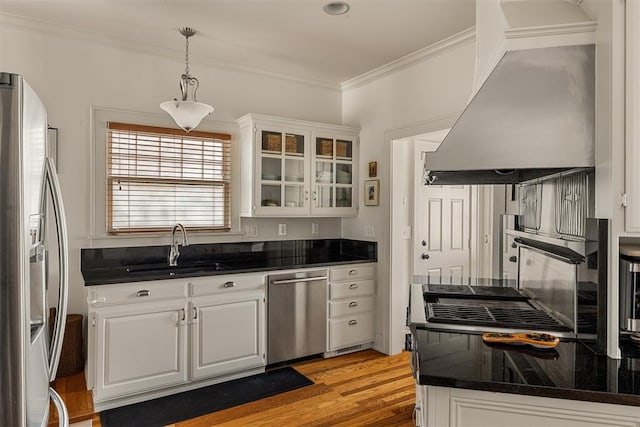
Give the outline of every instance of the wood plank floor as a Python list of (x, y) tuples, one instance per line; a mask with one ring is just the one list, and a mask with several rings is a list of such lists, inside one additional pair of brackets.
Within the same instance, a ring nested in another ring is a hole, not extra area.
[[(64, 401), (70, 416), (70, 422), (73, 423), (91, 419), (94, 415), (94, 408), (91, 393), (87, 390), (84, 372), (75, 375), (59, 378), (54, 381), (53, 388), (60, 394)], [(58, 427), (58, 415), (56, 410), (51, 402), (49, 414), (50, 414), (48, 427)]]
[[(314, 381), (314, 385), (170, 425), (176, 427), (246, 426), (413, 426), (412, 413), (415, 401), (415, 387), (409, 364), (409, 352), (404, 352), (395, 356), (387, 356), (372, 350), (368, 350), (328, 359), (316, 359), (293, 364), (294, 368)], [(94, 426), (100, 426), (98, 415), (93, 418)]]

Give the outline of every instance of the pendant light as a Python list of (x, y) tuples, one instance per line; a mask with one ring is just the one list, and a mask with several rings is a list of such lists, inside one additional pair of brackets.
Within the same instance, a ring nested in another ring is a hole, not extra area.
[(199, 80), (190, 74), (189, 63), (189, 38), (197, 33), (195, 29), (189, 27), (179, 28), (179, 32), (186, 38), (185, 73), (181, 75), (180, 85), (181, 95), (181, 100), (176, 99), (161, 103), (160, 107), (168, 113), (173, 119), (177, 125), (188, 133), (199, 125), (203, 118), (212, 113), (215, 109), (211, 106), (197, 101), (196, 94), (199, 84)]

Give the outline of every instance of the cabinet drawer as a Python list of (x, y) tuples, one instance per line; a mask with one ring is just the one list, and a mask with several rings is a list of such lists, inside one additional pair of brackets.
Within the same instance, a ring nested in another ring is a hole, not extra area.
[(374, 280), (360, 280), (358, 281), (352, 281), (341, 283), (330, 283), (330, 299), (353, 298), (351, 297), (360, 296), (373, 295), (375, 291)]
[(190, 292), (191, 296), (196, 296), (220, 293), (225, 292), (243, 291), (263, 288), (265, 284), (265, 275), (262, 273), (252, 273), (250, 274), (242, 274), (215, 276), (200, 277), (190, 280)]
[(329, 321), (329, 350), (335, 350), (354, 345), (373, 341), (374, 335), (373, 314), (360, 314), (342, 319)]
[(370, 278), (374, 277), (375, 264), (362, 266), (362, 265), (346, 267), (342, 268), (335, 268), (331, 269), (330, 274), (330, 281), (357, 280)]
[(88, 302), (97, 306), (126, 303), (136, 303), (172, 299), (187, 298), (186, 282), (162, 281), (146, 281), (120, 285), (108, 285), (89, 290)]
[(373, 311), (374, 305), (374, 301), (372, 297), (361, 297), (340, 301), (331, 301), (329, 304), (329, 316), (332, 318), (351, 315), (359, 313), (369, 312)]

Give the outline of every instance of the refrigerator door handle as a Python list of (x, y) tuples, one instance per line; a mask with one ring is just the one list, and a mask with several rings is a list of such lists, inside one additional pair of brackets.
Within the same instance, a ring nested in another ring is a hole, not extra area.
[(69, 418), (68, 411), (62, 399), (59, 395), (54, 389), (50, 387), (49, 390), (50, 397), (56, 408), (58, 415), (59, 423), (59, 427), (69, 427)]
[(56, 318), (51, 341), (51, 345), (49, 359), (49, 380), (54, 382), (61, 354), (66, 322), (68, 290), (68, 241), (66, 221), (61, 193), (57, 175), (52, 159), (47, 158), (45, 165), (45, 174), (48, 187), (52, 196), (52, 201), (58, 238), (59, 281), (58, 302), (56, 313)]

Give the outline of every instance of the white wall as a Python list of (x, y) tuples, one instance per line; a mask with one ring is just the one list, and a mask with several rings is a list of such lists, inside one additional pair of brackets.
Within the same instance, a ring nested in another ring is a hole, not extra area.
[[(381, 182), (380, 206), (374, 207), (364, 206), (362, 196), (360, 202), (360, 212), (357, 218), (343, 220), (343, 237), (370, 240), (364, 237), (364, 225), (374, 225), (375, 239), (378, 243), (378, 280), (377, 291), (378, 297), (376, 334), (376, 347), (387, 353), (396, 353), (401, 350), (402, 342), (400, 334), (390, 343), (389, 316), (392, 293), (402, 295), (402, 289), (407, 283), (390, 283), (391, 257), (390, 251), (391, 173), (391, 140), (409, 136), (403, 132), (403, 128), (416, 128), (416, 134), (427, 132), (424, 123), (434, 123), (461, 111), (468, 100), (472, 89), (475, 55), (475, 43), (468, 43), (426, 58), (419, 62), (362, 85), (346, 89), (343, 94), (343, 124), (361, 127), (360, 170), (367, 171), (367, 162), (378, 161), (378, 177)], [(412, 164), (408, 164), (406, 170), (413, 170)], [(360, 176), (361, 187), (366, 177)], [(394, 324), (402, 320), (393, 318)], [(392, 139), (389, 135), (398, 135)], [(393, 316), (404, 316), (400, 313)], [(448, 126), (452, 124), (449, 119)]]
[(619, 296), (618, 288), (619, 238), (626, 234), (624, 228), (624, 212), (619, 198), (625, 191), (625, 72), (624, 43), (625, 9), (624, 0), (599, 1), (595, 0), (586, 0), (583, 5), (586, 11), (597, 19), (598, 23), (596, 34), (596, 121), (595, 148), (596, 171), (595, 194), (595, 217), (610, 219), (609, 230), (608, 312), (609, 316), (607, 352), (610, 357), (619, 358), (618, 300)]
[[(110, 239), (90, 240), (90, 143), (90, 105), (151, 114), (150, 119), (171, 122), (159, 107), (159, 102), (178, 96), (178, 79), (184, 68), (183, 55), (171, 57), (125, 49), (107, 40), (96, 42), (83, 41), (83, 36), (64, 29), (55, 29), (0, 14), (0, 70), (22, 74), (39, 95), (47, 108), (50, 125), (59, 128), (59, 174), (67, 212), (70, 237), (70, 312), (83, 313), (85, 309), (83, 283), (80, 271), (80, 248), (92, 246), (132, 246), (146, 244), (168, 244), (168, 236), (142, 239)], [(212, 67), (199, 63), (197, 57), (190, 60), (191, 71), (201, 82), (198, 98), (213, 105), (216, 109), (210, 121), (202, 125), (237, 134), (236, 118), (250, 112), (337, 124), (341, 123), (341, 94), (339, 89), (315, 86), (244, 72)], [(289, 223), (286, 239), (311, 238), (311, 220), (301, 219), (275, 221), (250, 219), (251, 224), (258, 224), (259, 235), (249, 240), (276, 239), (277, 222)], [(320, 223), (320, 235), (312, 237), (340, 237), (340, 219), (313, 220)], [(226, 236), (203, 235), (190, 239), (195, 242), (242, 240), (241, 234)], [(233, 167), (241, 167), (240, 159), (234, 158)], [(233, 188), (234, 195), (240, 191), (236, 184)]]

